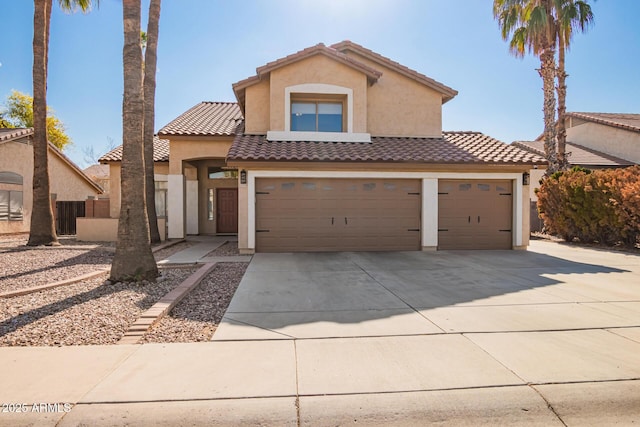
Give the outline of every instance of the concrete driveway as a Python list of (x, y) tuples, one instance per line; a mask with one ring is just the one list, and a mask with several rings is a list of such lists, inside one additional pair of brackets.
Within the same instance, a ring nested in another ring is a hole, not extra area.
[[(544, 331), (606, 330), (608, 335), (639, 339), (640, 331), (631, 328), (640, 326), (640, 257), (629, 254), (577, 249), (549, 242), (533, 241), (529, 251), (450, 251), (436, 252), (259, 254), (255, 255), (213, 340), (297, 339), (324, 338), (372, 337), (476, 333), (506, 333)], [(479, 341), (486, 335), (477, 335)]]
[(0, 413), (0, 425), (105, 426), (128, 424), (169, 426), (220, 425), (336, 426), (341, 425), (523, 425), (628, 425), (640, 423), (640, 256), (572, 247), (535, 240), (527, 252), (448, 252), (426, 253), (258, 254), (253, 259), (213, 342), (101, 346), (0, 348), (0, 364), (3, 368), (0, 400), (6, 402), (68, 402), (74, 405), (70, 413)]

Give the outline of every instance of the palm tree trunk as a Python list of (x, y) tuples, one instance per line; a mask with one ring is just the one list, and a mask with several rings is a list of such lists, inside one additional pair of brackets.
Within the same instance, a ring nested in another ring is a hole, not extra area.
[(47, 82), (48, 46), (52, 0), (34, 0), (33, 70), (33, 125), (34, 129), (33, 142), (33, 200), (30, 227), (30, 235), (27, 245), (31, 246), (42, 245), (58, 245), (55, 227), (54, 218), (51, 205), (49, 176), (48, 171), (48, 147), (46, 117), (47, 111), (47, 103), (46, 98)]
[(558, 31), (559, 36), (558, 39), (558, 64), (557, 77), (558, 81), (557, 92), (558, 101), (557, 128), (557, 134), (558, 166), (560, 170), (566, 170), (568, 167), (568, 162), (566, 152), (566, 125), (565, 121), (566, 109), (566, 92), (567, 94), (566, 79), (567, 75), (565, 71), (565, 56), (566, 46), (562, 32), (563, 31)]
[(147, 33), (147, 43), (145, 52), (144, 67), (144, 147), (145, 169), (145, 188), (147, 207), (147, 213), (151, 243), (158, 243), (161, 241), (157, 223), (157, 213), (155, 207), (155, 190), (153, 150), (155, 111), (156, 71), (157, 59), (157, 46), (159, 30), (159, 24), (161, 0), (151, 0), (149, 8), (149, 13)]
[(557, 163), (557, 159), (555, 141), (555, 126), (556, 122), (555, 117), (555, 89), (554, 85), (555, 75), (554, 59), (553, 51), (547, 50), (540, 54), (541, 61), (541, 68), (539, 71), (543, 81), (543, 89), (544, 101), (543, 105), (544, 123), (544, 142), (545, 156), (548, 162), (547, 176), (558, 170)]
[(550, 175), (558, 170), (556, 147), (556, 124), (555, 115), (556, 111), (555, 84), (556, 69), (555, 64), (555, 32), (554, 18), (552, 14), (552, 0), (543, 0), (544, 5), (547, 17), (546, 30), (546, 34), (540, 54), (541, 68), (539, 72), (543, 81), (543, 89), (544, 105), (543, 109), (544, 119), (544, 140), (545, 156), (548, 162), (548, 168), (545, 174)]
[(143, 141), (143, 124), (142, 55), (140, 43), (140, 31), (141, 7), (140, 0), (123, 0), (124, 47), (123, 52), (124, 87), (123, 106), (123, 150), (121, 172), (121, 207), (118, 225), (118, 238), (110, 276), (112, 281), (152, 280), (157, 277), (158, 271), (150, 246), (148, 221), (146, 216)]

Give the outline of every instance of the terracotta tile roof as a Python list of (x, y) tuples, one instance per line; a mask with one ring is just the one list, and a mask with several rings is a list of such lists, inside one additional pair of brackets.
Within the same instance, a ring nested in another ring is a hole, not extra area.
[(109, 166), (105, 164), (94, 164), (82, 170), (88, 176), (92, 177), (92, 179), (100, 179), (109, 178), (110, 173)]
[(373, 61), (386, 66), (397, 72), (424, 84), (440, 92), (444, 95), (443, 99), (443, 103), (447, 102), (457, 95), (457, 91), (439, 82), (386, 57), (349, 40), (347, 40), (331, 45), (331, 47), (341, 52), (352, 51)]
[(640, 114), (620, 113), (602, 113), (580, 112), (569, 112), (565, 115), (568, 117), (573, 117), (593, 122), (620, 128), (636, 132), (640, 132)]
[(494, 164), (547, 164), (542, 157), (509, 145), (478, 132), (445, 132), (441, 138), (372, 137), (372, 143), (298, 142), (268, 141), (264, 135), (237, 135), (228, 154), (228, 160), (244, 161), (296, 161), (375, 162), (399, 162), (442, 164), (462, 164), (471, 163)]
[(231, 102), (201, 102), (184, 113), (159, 130), (158, 135), (163, 136), (179, 135), (190, 136), (211, 136), (234, 135), (237, 126), (243, 118), (237, 103)]
[[(622, 167), (634, 165), (635, 163), (616, 157), (577, 144), (566, 142), (566, 150), (569, 155), (568, 160), (570, 165), (575, 166), (575, 165), (589, 167)], [(544, 141), (515, 141), (512, 145), (539, 155), (544, 156)]]
[[(169, 162), (169, 141), (165, 139), (161, 139), (156, 135), (154, 138), (154, 162)], [(118, 162), (122, 161), (122, 144), (114, 149), (105, 154), (99, 158), (99, 162), (103, 164), (110, 162)]]
[(0, 142), (4, 142), (12, 140), (18, 138), (33, 135), (33, 128), (0, 128)]

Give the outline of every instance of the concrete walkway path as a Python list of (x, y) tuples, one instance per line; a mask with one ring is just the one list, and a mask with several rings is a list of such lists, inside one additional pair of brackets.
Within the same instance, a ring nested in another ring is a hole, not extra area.
[[(0, 412), (0, 425), (151, 425), (170, 426), (203, 425), (428, 425), (627, 425), (640, 422), (640, 258), (636, 255), (576, 248), (536, 240), (528, 252), (458, 252), (389, 254), (384, 261), (368, 254), (343, 254), (340, 260), (327, 255), (275, 258), (256, 256), (231, 305), (228, 316), (246, 316), (228, 323), (227, 338), (207, 343), (35, 348), (0, 348), (1, 385), (0, 402), (18, 404), (23, 411)], [(261, 306), (265, 307), (252, 320), (246, 310)], [(419, 258), (430, 267), (419, 274)], [(359, 274), (349, 263), (361, 266)]]
[(174, 254), (165, 259), (158, 262), (159, 265), (184, 264), (202, 264), (216, 262), (249, 262), (252, 256), (225, 256), (223, 257), (207, 256), (208, 254), (217, 249), (226, 243), (231, 242), (237, 242), (237, 236), (188, 236), (185, 240), (193, 245), (192, 246)]

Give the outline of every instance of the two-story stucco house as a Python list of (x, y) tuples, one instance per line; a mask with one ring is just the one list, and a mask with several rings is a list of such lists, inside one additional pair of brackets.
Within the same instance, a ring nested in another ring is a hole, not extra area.
[(259, 67), (256, 74), (232, 85), (238, 102), (201, 102), (159, 130), (158, 137), (169, 141), (168, 198), (168, 237), (179, 238), (192, 234), (238, 234), (240, 252), (433, 250), (438, 249), (507, 249), (527, 247), (529, 231), (529, 188), (523, 185), (523, 175), (537, 165), (544, 168), (545, 159), (477, 132), (442, 132), (442, 105), (457, 95), (456, 91), (428, 77), (348, 40), (329, 46), (319, 44)]

